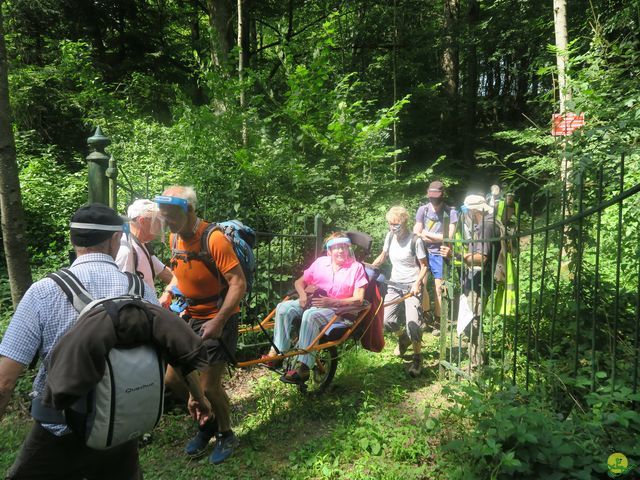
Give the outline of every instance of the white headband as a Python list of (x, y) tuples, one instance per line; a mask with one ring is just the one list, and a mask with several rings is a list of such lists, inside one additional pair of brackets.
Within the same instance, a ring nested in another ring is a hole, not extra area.
[(88, 223), (72, 222), (70, 224), (70, 228), (74, 229), (91, 230), (112, 231), (116, 232), (119, 231), (123, 231), (123, 225), (108, 225)]
[(340, 237), (336, 238), (333, 238), (327, 241), (326, 245), (327, 249), (328, 249), (333, 246), (339, 244), (351, 244), (351, 240), (349, 238), (345, 237)]

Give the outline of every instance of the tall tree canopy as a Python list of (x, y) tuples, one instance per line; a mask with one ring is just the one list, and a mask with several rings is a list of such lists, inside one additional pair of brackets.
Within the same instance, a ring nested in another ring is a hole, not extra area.
[[(294, 219), (317, 212), (365, 227), (391, 202), (416, 203), (426, 180), (435, 174), (448, 180), (456, 195), (471, 182), (489, 183), (501, 175), (506, 182), (525, 185), (544, 183), (558, 169), (549, 155), (555, 148), (547, 130), (557, 94), (553, 45), (553, 9), (545, 3), (510, 0), (274, 1), (243, 0), (241, 7), (233, 0), (104, 1), (58, 0), (5, 0), (5, 24), (16, 141), (32, 248), (44, 256), (64, 243), (64, 223), (75, 206), (84, 199), (83, 173), (86, 138), (98, 123), (113, 140), (111, 150), (123, 169), (122, 183), (138, 195), (158, 191), (167, 183), (182, 182), (195, 184), (211, 217), (240, 216), (262, 228), (278, 230)], [(637, 53), (637, 2), (575, 0), (569, 3), (569, 37), (575, 60), (569, 67), (591, 73), (575, 76), (573, 108), (597, 108), (592, 83), (626, 78), (619, 61)], [(533, 148), (542, 156), (527, 164)]]

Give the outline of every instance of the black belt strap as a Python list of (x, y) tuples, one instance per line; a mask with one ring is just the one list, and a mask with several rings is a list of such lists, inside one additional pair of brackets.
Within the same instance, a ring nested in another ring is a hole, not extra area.
[(192, 298), (184, 297), (187, 304), (187, 305), (191, 306), (195, 306), (219, 301), (222, 297), (221, 295), (215, 295), (213, 296), (201, 298)]

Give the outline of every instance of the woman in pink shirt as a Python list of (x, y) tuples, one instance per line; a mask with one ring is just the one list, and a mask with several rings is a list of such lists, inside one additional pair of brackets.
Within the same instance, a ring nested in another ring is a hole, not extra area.
[[(337, 308), (363, 304), (365, 288), (368, 282), (362, 263), (356, 262), (351, 251), (351, 242), (345, 233), (337, 232), (328, 237), (325, 243), (328, 255), (318, 257), (313, 263), (294, 284), (300, 299), (281, 302), (276, 308), (274, 338), (274, 343), (280, 352), (288, 351), (291, 346), (291, 332), (293, 320), (302, 317), (297, 348), (304, 349), (310, 346), (322, 329), (333, 317)], [(287, 383), (296, 383), (306, 382), (315, 363), (315, 352), (299, 356), (297, 368), (282, 375), (281, 380)], [(315, 287), (316, 293), (310, 296), (308, 292), (310, 286)], [(273, 348), (268, 355), (272, 356), (277, 354)]]

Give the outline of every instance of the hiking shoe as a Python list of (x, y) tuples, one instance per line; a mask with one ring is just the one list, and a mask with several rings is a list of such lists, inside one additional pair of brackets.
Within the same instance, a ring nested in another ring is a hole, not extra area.
[(403, 356), (411, 344), (411, 340), (410, 339), (406, 334), (407, 333), (404, 333), (398, 337), (398, 343), (394, 351), (394, 355), (399, 356)]
[(239, 441), (232, 430), (226, 434), (220, 433), (216, 434), (216, 443), (213, 451), (209, 457), (209, 462), (215, 465), (222, 463), (231, 456), (239, 444)]
[(438, 337), (440, 334), (440, 329), (441, 317), (439, 316), (435, 316), (433, 317), (432, 328), (432, 332), (431, 332), (434, 337)]
[(414, 378), (418, 377), (420, 375), (421, 371), (422, 359), (420, 355), (414, 355), (412, 359), (412, 361), (411, 365), (408, 370), (409, 375)]
[(196, 435), (188, 442), (184, 450), (187, 455), (193, 458), (201, 457), (204, 454), (212, 435), (201, 431), (198, 431)]
[(307, 365), (303, 363), (299, 363), (296, 370), (291, 370), (283, 374), (280, 378), (281, 381), (285, 383), (300, 385), (305, 383), (310, 377), (310, 370)]

